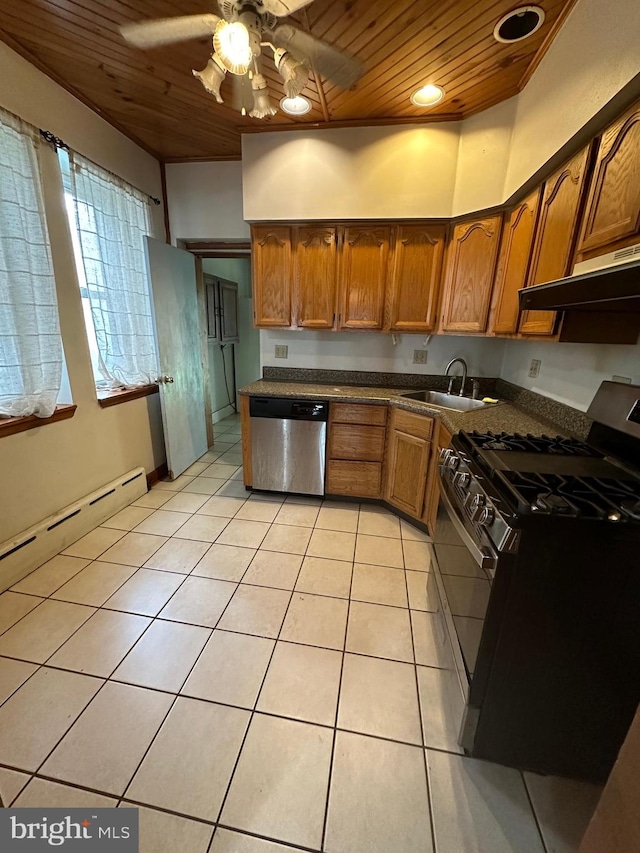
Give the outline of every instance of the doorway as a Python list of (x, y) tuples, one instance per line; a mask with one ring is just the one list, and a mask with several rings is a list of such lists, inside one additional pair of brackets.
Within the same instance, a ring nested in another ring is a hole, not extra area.
[[(205, 368), (205, 396), (208, 396), (211, 424), (215, 424), (237, 412), (239, 408), (238, 389), (260, 378), (260, 342), (259, 331), (253, 325), (253, 303), (251, 283), (251, 255), (237, 257), (199, 257), (203, 276), (211, 276), (224, 282), (237, 284), (237, 343), (228, 343), (223, 340), (207, 337), (207, 356)], [(206, 375), (208, 366), (208, 379)]]

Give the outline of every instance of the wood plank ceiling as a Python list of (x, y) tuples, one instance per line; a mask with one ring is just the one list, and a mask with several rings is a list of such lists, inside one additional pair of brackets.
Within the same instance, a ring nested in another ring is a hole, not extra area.
[[(190, 72), (205, 67), (210, 51), (210, 41), (200, 40), (143, 52), (127, 45), (119, 34), (118, 25), (139, 20), (216, 10), (210, 0), (17, 0), (0, 4), (0, 38), (163, 162), (205, 159), (238, 159), (241, 152), (240, 132), (297, 127), (301, 125), (335, 126), (461, 119), (517, 94), (576, 0), (538, 0), (547, 17), (539, 31), (521, 43), (499, 44), (491, 35), (500, 16), (521, 4), (514, 0), (418, 0), (317, 0), (293, 17), (298, 25), (360, 58), (366, 69), (356, 89), (345, 92), (321, 79), (319, 83), (312, 78), (304, 92), (313, 108), (305, 117), (292, 119), (281, 112), (268, 121), (243, 118), (231, 105), (229, 81), (224, 81), (222, 93), (227, 103), (219, 105)], [(409, 94), (426, 82), (438, 83), (446, 89), (444, 101), (428, 110), (411, 105)], [(282, 83), (270, 59), (262, 64), (274, 103), (283, 97)]]

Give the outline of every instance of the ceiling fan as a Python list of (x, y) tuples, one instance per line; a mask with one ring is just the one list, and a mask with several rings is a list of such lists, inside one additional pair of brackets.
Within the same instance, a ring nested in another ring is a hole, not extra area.
[(120, 28), (123, 36), (132, 45), (144, 49), (205, 37), (212, 37), (213, 50), (205, 69), (192, 72), (202, 83), (205, 89), (221, 103), (220, 87), (228, 71), (238, 83), (236, 97), (240, 112), (259, 119), (278, 112), (271, 104), (265, 78), (260, 72), (258, 61), (265, 47), (271, 50), (276, 67), (284, 81), (284, 90), (287, 98), (296, 99), (307, 84), (311, 69), (344, 89), (352, 88), (362, 76), (362, 65), (358, 60), (290, 24), (277, 22), (279, 18), (287, 16), (308, 5), (313, 0), (219, 0), (220, 16), (212, 13), (160, 19), (124, 25)]

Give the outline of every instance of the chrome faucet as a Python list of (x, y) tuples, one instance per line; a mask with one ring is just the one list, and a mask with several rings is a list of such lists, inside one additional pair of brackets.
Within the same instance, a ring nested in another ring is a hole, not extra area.
[[(458, 357), (450, 361), (445, 370), (445, 376), (448, 376), (451, 368), (454, 364), (459, 363), (462, 367), (462, 381), (459, 396), (464, 396), (464, 392), (467, 376), (468, 369), (466, 361), (462, 358)], [(452, 394), (452, 390), (455, 377), (451, 375), (447, 393)]]

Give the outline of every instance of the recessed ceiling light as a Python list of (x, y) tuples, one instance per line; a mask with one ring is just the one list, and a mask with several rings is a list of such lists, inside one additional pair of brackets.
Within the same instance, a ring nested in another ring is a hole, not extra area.
[(311, 103), (305, 96), (298, 96), (293, 98), (284, 98), (280, 101), (280, 105), (283, 111), (291, 115), (300, 116), (308, 113), (311, 109)]
[(523, 6), (510, 11), (499, 20), (494, 29), (493, 34), (497, 41), (503, 43), (513, 43), (529, 37), (541, 27), (545, 19), (545, 13), (543, 9), (537, 6)]
[(413, 92), (411, 96), (411, 102), (415, 105), (421, 107), (430, 107), (440, 102), (445, 97), (445, 90), (440, 86), (433, 84), (428, 84)]

